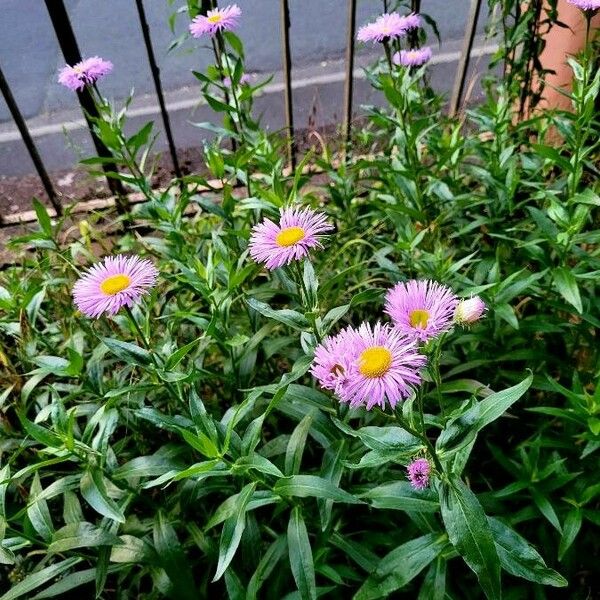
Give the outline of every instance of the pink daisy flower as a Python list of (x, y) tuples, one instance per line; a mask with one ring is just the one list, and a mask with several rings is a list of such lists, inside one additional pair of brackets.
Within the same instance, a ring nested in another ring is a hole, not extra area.
[(264, 263), (267, 269), (272, 270), (305, 257), (311, 248), (322, 248), (320, 241), (320, 234), (333, 230), (333, 226), (328, 223), (324, 214), (318, 213), (310, 209), (288, 208), (280, 210), (280, 221), (278, 225), (268, 218), (253, 227), (249, 244), (250, 255), (256, 262)]
[(343, 343), (346, 347), (346, 353), (349, 358), (345, 379), (336, 389), (336, 393), (342, 402), (348, 403), (352, 407), (365, 406), (369, 411), (374, 405), (384, 409), (387, 402), (393, 409), (398, 402), (410, 395), (413, 386), (420, 384), (421, 380), (419, 371), (426, 364), (426, 357), (418, 352), (416, 341), (408, 338), (399, 331), (386, 324), (378, 323), (373, 327), (364, 322), (358, 329), (348, 328), (342, 335)]
[(406, 31), (419, 28), (422, 24), (421, 15), (414, 13), (409, 14), (409, 15), (402, 17), (402, 21)]
[(451, 328), (458, 299), (449, 288), (439, 283), (428, 280), (409, 280), (411, 281), (398, 283), (386, 293), (385, 306), (385, 311), (391, 318), (394, 325), (404, 334), (424, 342)]
[(205, 35), (212, 36), (221, 31), (230, 31), (238, 27), (242, 12), (236, 3), (223, 8), (216, 8), (208, 11), (206, 15), (199, 15), (195, 17), (189, 27), (190, 32), (194, 38), (199, 38)]
[(310, 372), (318, 381), (321, 387), (329, 390), (336, 391), (343, 385), (346, 380), (347, 373), (349, 372), (351, 358), (348, 352), (348, 343), (346, 339), (347, 328), (334, 336), (328, 336), (316, 347), (313, 361)]
[(454, 321), (462, 325), (469, 325), (474, 323), (480, 319), (486, 310), (486, 306), (480, 297), (476, 296), (471, 298), (459, 301), (454, 314)]
[(592, 12), (600, 9), (600, 0), (568, 0), (569, 3), (577, 7), (583, 11), (588, 12)]
[(431, 466), (428, 460), (424, 458), (420, 458), (413, 461), (408, 465), (407, 470), (408, 478), (412, 487), (417, 490), (422, 490), (428, 487), (431, 470)]
[(113, 67), (112, 62), (103, 59), (97, 56), (94, 56), (83, 60), (73, 66), (68, 65), (61, 69), (57, 81), (72, 91), (82, 90), (87, 85), (91, 85), (112, 71)]
[(73, 288), (74, 301), (78, 309), (88, 317), (99, 318), (103, 313), (114, 315), (124, 306), (132, 306), (155, 284), (158, 276), (158, 271), (150, 261), (134, 256), (119, 255), (105, 258), (103, 262), (92, 266), (75, 284)]
[(403, 50), (394, 54), (392, 59), (394, 64), (410, 67), (414, 67), (421, 66), (430, 61), (432, 55), (432, 51), (430, 47), (424, 47), (419, 49)]
[(407, 30), (405, 18), (401, 16), (397, 13), (386, 13), (381, 15), (373, 22), (363, 26), (359, 30), (357, 36), (358, 41), (365, 42), (381, 42), (401, 36), (405, 34)]

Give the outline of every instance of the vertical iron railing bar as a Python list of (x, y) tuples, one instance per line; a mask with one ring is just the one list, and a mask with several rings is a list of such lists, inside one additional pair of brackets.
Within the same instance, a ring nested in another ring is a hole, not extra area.
[(354, 67), (355, 47), (354, 43), (356, 30), (356, 8), (357, 0), (348, 0), (347, 31), (345, 68), (345, 78), (343, 128), (344, 154), (345, 159), (348, 154), (351, 135), (351, 126), (353, 107), (353, 97), (354, 81), (353, 77)]
[[(70, 66), (82, 61), (81, 55), (73, 29), (63, 0), (44, 0), (60, 47), (65, 60)], [(112, 158), (112, 153), (97, 136), (92, 123), (89, 117), (98, 117), (98, 112), (90, 91), (85, 87), (77, 93), (97, 154), (103, 158)], [(125, 189), (120, 181), (107, 175), (106, 180), (111, 191), (115, 196), (115, 203), (119, 214), (126, 214), (128, 210), (128, 203)], [(118, 172), (116, 165), (110, 162), (101, 164), (105, 173)]]
[(467, 72), (470, 61), (470, 55), (472, 50), (482, 2), (482, 0), (471, 0), (470, 10), (460, 58), (454, 82), (449, 111), (450, 116), (454, 116), (458, 111), (463, 95)]
[[(419, 47), (419, 29), (414, 29), (409, 32), (408, 38), (410, 49)], [(421, 0), (411, 0), (411, 13), (415, 14), (419, 14), (421, 9)]]
[(150, 31), (145, 11), (143, 4), (143, 0), (135, 0), (149, 63), (160, 108), (163, 123), (173, 166), (176, 177), (182, 179), (182, 174), (177, 156), (177, 152), (173, 136), (169, 117), (164, 98), (160, 76), (160, 70), (157, 64), (150, 35)]
[[(20, 111), (0, 66), (0, 89), (14, 121), (20, 133), (22, 139), (27, 149), (45, 190), (51, 204), (56, 212), (57, 216), (61, 216), (63, 212), (63, 208), (59, 197), (55, 190), (51, 180), (48, 174), (35, 144), (30, 134), (25, 121)], [(0, 224), (3, 218), (0, 214)]]
[(280, 6), (281, 24), (280, 23), (281, 31), (282, 57), (285, 87), (284, 92), (286, 127), (286, 131), (288, 138), (288, 157), (291, 168), (294, 169), (296, 162), (296, 152), (295, 135), (293, 115), (292, 80), (291, 74), (292, 66), (291, 62), (290, 39), (289, 33), (290, 29), (290, 22), (289, 5), (288, 0), (281, 0)]

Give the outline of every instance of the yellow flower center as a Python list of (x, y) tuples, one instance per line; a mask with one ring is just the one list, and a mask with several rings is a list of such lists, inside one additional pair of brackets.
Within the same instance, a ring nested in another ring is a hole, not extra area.
[(277, 235), (275, 240), (277, 244), (282, 247), (288, 247), (293, 245), (304, 239), (305, 235), (306, 235), (305, 230), (301, 227), (296, 226), (292, 226), (281, 230)]
[(215, 23), (219, 23), (222, 19), (222, 15), (217, 13), (207, 17), (208, 22), (215, 24)]
[(130, 286), (131, 280), (129, 276), (124, 274), (118, 274), (109, 277), (100, 284), (100, 288), (103, 293), (107, 295), (114, 295), (124, 290)]
[(429, 318), (429, 314), (427, 310), (420, 309), (416, 309), (411, 312), (409, 318), (410, 325), (415, 328), (421, 329), (425, 329), (427, 326)]
[(380, 346), (373, 346), (363, 351), (359, 358), (359, 372), (366, 377), (371, 378), (381, 377), (390, 369), (392, 362), (392, 354), (387, 348)]

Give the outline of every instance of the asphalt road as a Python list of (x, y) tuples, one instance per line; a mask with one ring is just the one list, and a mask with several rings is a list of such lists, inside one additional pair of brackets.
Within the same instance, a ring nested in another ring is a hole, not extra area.
[[(50, 169), (67, 168), (92, 147), (84, 128), (73, 126), (66, 146), (61, 126), (82, 119), (75, 95), (56, 83), (57, 72), (64, 64), (43, 0), (0, 0), (0, 64), (23, 114), (28, 119), (43, 158)], [(302, 82), (296, 85), (295, 111), (298, 126), (305, 126), (313, 113), (322, 125), (340, 116), (342, 84), (338, 75), (343, 72), (347, 0), (290, 0), (291, 36), (294, 77)], [(153, 88), (134, 0), (65, 0), (83, 56), (98, 55), (113, 61), (115, 71), (101, 83), (103, 93), (118, 100), (125, 98), (134, 87), (140, 110), (140, 121), (152, 114)], [(146, 0), (145, 5), (165, 91), (172, 110), (176, 141), (181, 148), (198, 144), (198, 130), (189, 127), (189, 121), (210, 118), (202, 109), (194, 111), (197, 92), (191, 70), (201, 70), (210, 62), (211, 53), (204, 43), (189, 38), (179, 49), (169, 52), (168, 47), (173, 38), (187, 31), (186, 14), (177, 16), (175, 34), (169, 30), (168, 19), (181, 2), (169, 6), (167, 0)], [(245, 43), (248, 71), (259, 75), (281, 71), (279, 0), (236, 0), (243, 12), (239, 34)], [(459, 49), (467, 17), (470, 0), (423, 0), (423, 10), (438, 22), (443, 44), (435, 52), (446, 57), (437, 68), (435, 78), (441, 91), (449, 91), (456, 62), (448, 58), (448, 52)], [(5, 102), (0, 97), (0, 175), (16, 175), (34, 171), (12, 124)], [(278, 127), (283, 121), (280, 90), (276, 84), (260, 103), (269, 126)], [(382, 0), (359, 0), (357, 19), (359, 25), (381, 12)], [(369, 97), (359, 84), (357, 88), (357, 104)], [(359, 48), (359, 53), (373, 52), (373, 48)], [(482, 14), (480, 32), (486, 18)]]

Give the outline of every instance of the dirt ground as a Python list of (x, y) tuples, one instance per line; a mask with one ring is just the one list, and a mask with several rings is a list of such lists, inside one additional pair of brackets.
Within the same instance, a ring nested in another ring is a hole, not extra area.
[[(37, 224), (31, 217), (32, 199), (37, 198), (50, 208), (51, 205), (39, 178), (35, 173), (26, 176), (14, 177), (0, 177), (0, 267), (21, 260), (24, 251), (22, 247), (16, 252), (7, 246), (8, 241), (12, 238), (26, 234), (37, 230)], [(91, 176), (84, 167), (79, 166), (75, 168), (49, 173), (55, 188), (61, 195), (64, 206), (77, 202), (86, 202), (109, 198), (111, 194), (105, 179)], [(299, 156), (312, 147), (318, 154), (321, 150), (321, 142), (331, 142), (336, 136), (336, 129), (318, 131), (316, 135), (307, 131), (300, 132), (296, 141)], [(191, 148), (177, 152), (181, 168), (184, 174), (206, 174), (206, 169), (200, 148)], [(175, 176), (169, 154), (166, 153), (159, 157), (156, 172), (153, 178), (153, 187), (165, 187)], [(72, 215), (78, 221), (85, 217), (85, 213)], [(16, 215), (27, 217), (20, 223), (15, 220)]]
[[(50, 203), (40, 180), (36, 173), (24, 176), (12, 177), (0, 176), (0, 225), (7, 216), (32, 210), (32, 198), (37, 198), (50, 207)], [(64, 205), (99, 198), (105, 198), (111, 195), (105, 180), (101, 178), (92, 177), (85, 168), (79, 166), (75, 168), (52, 172), (50, 177), (57, 191), (61, 194)], [(191, 148), (179, 152), (180, 164), (184, 174), (188, 174), (201, 171), (203, 166), (202, 154), (199, 148)], [(165, 185), (175, 176), (170, 159), (169, 154), (163, 154), (159, 159), (158, 167), (153, 178), (153, 185), (159, 187)]]

